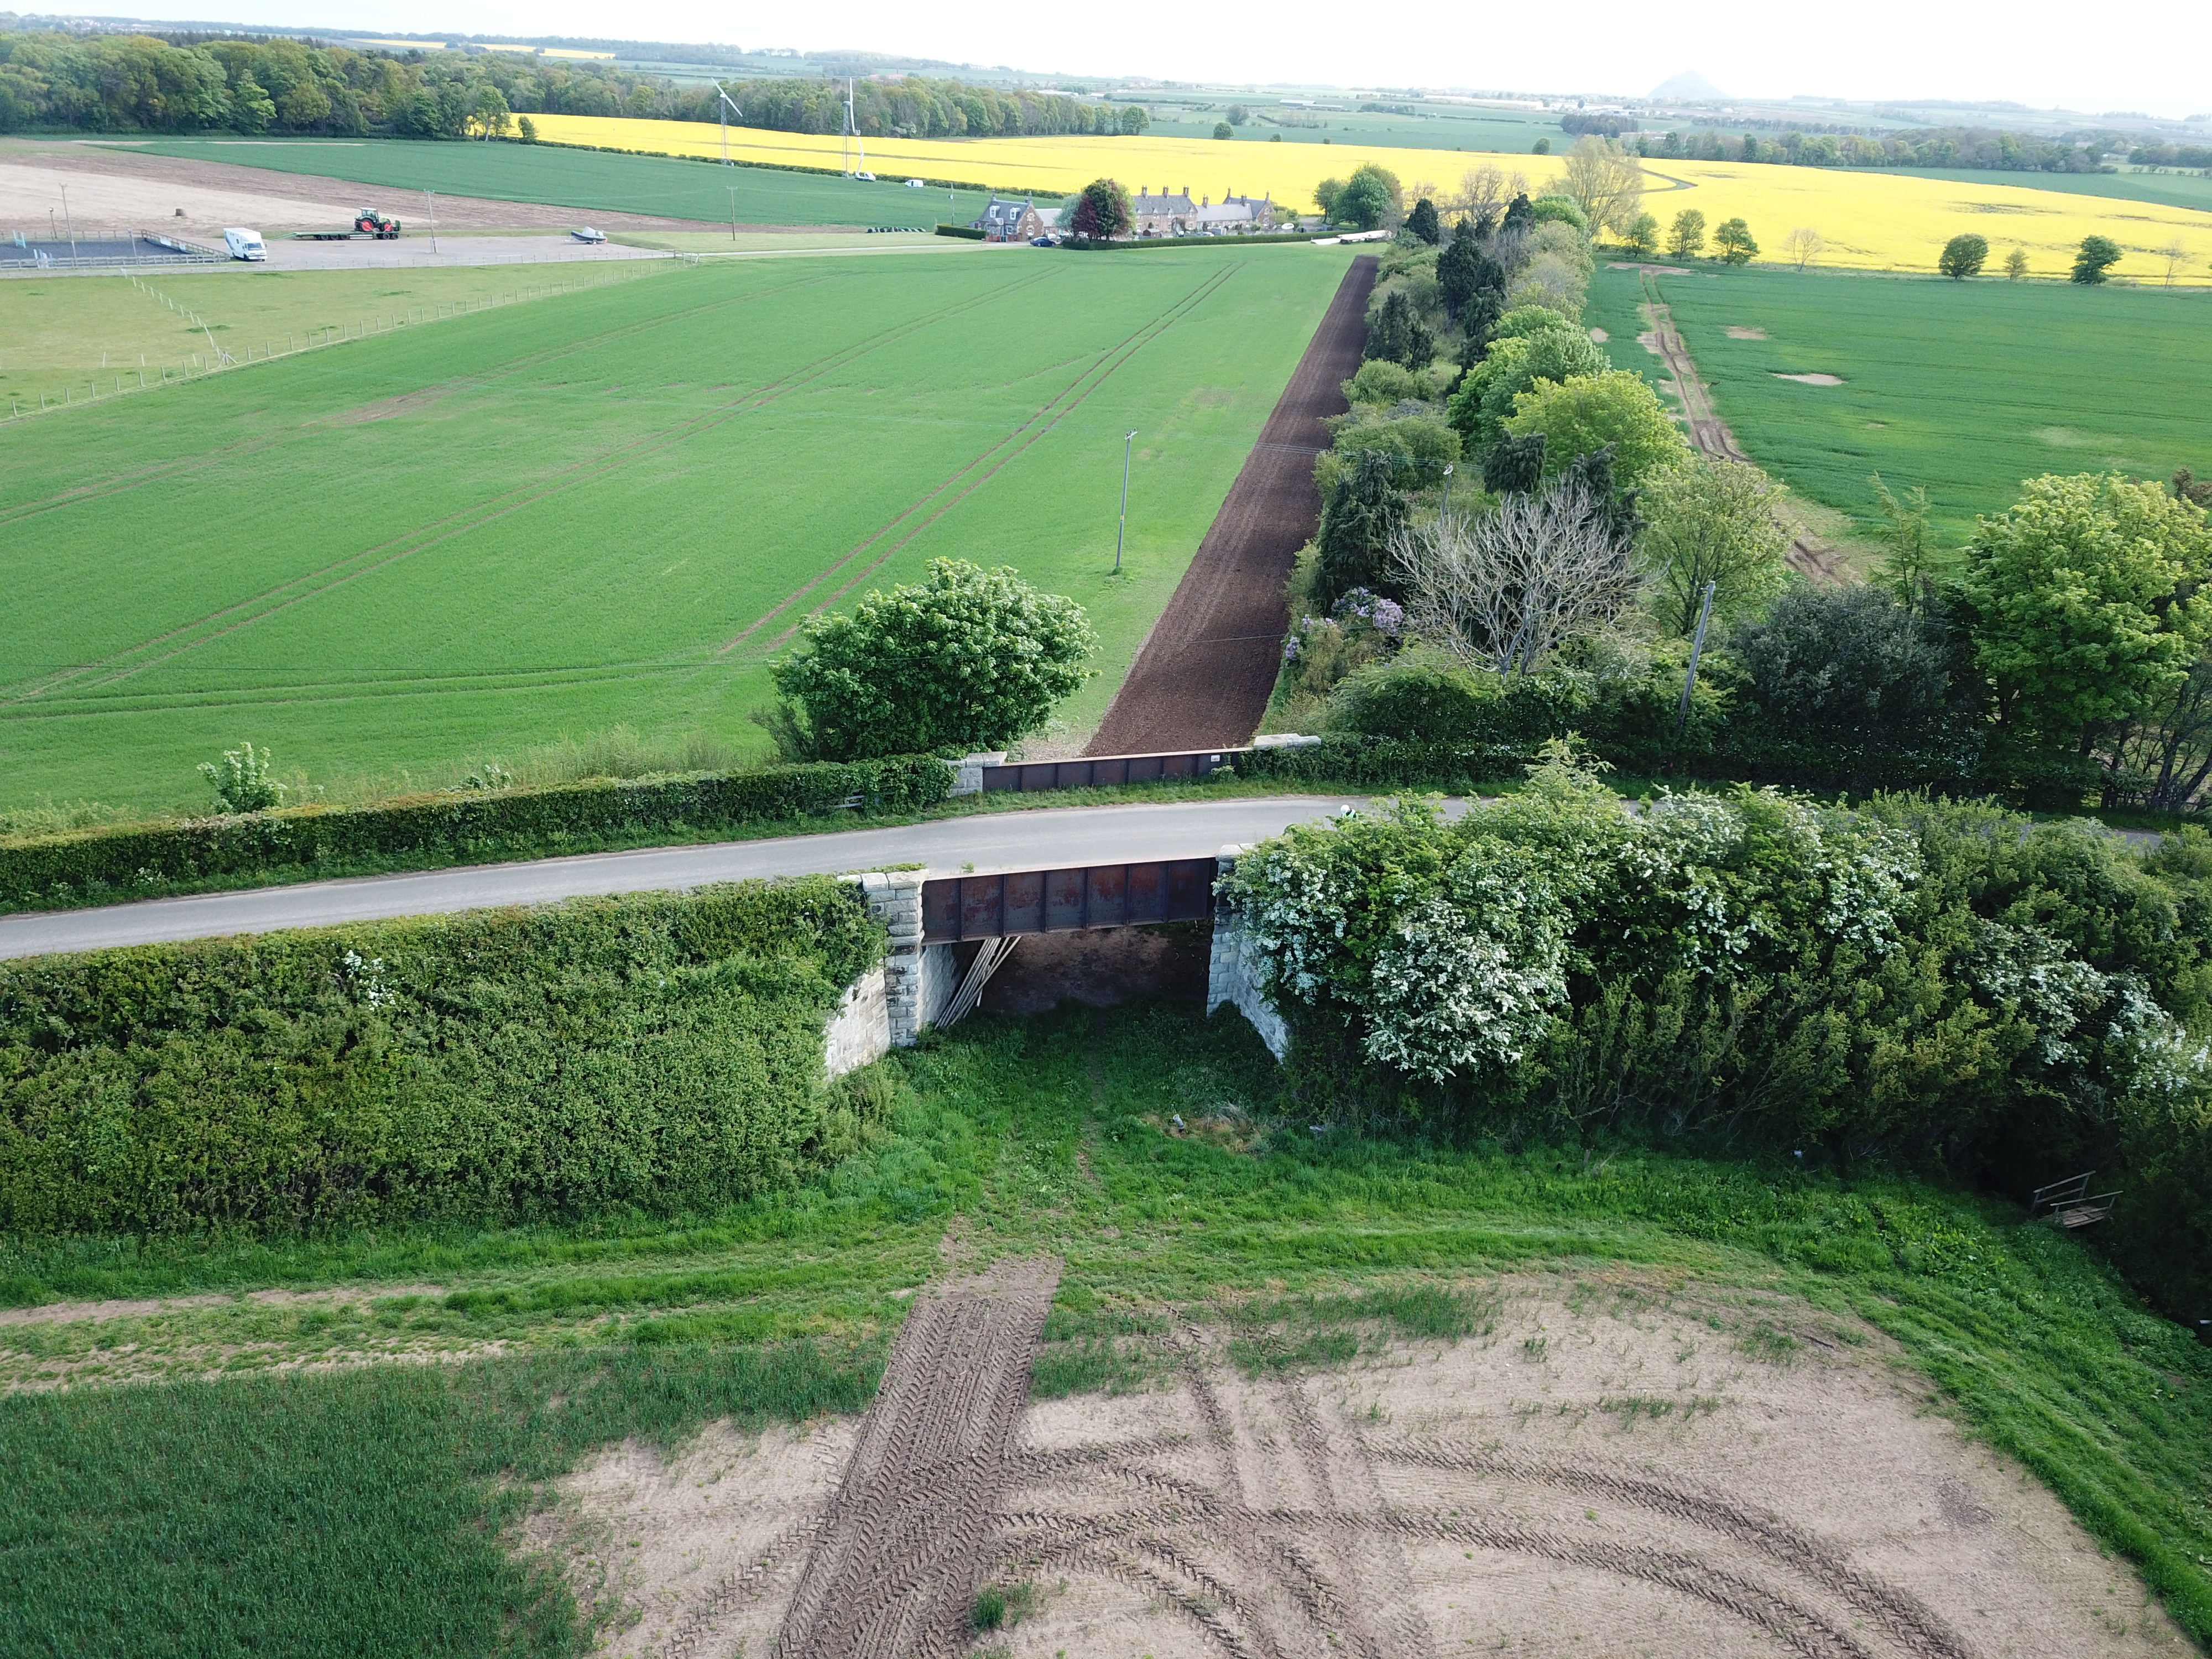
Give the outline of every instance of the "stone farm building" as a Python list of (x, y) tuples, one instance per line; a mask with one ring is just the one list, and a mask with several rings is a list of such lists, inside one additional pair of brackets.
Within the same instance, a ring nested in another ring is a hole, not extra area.
[(1016, 200), (998, 198), (995, 194), (972, 228), (983, 232), (986, 241), (1027, 241), (1047, 234), (1050, 226), (1030, 199)]
[(1171, 194), (1164, 188), (1157, 194), (1141, 189), (1131, 200), (1134, 233), (1139, 237), (1231, 234), (1272, 228), (1275, 221), (1272, 197), (1255, 198), (1229, 194), (1217, 205), (1203, 196), (1194, 201), (1186, 186)]

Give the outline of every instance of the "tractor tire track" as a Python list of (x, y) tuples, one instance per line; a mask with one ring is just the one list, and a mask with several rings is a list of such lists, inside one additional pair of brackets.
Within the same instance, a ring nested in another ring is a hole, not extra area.
[(1004, 1261), (982, 1276), (946, 1284), (920, 1298), (908, 1316), (785, 1616), (776, 1650), (787, 1659), (933, 1659), (954, 1653), (969, 1631), (967, 1615), (1029, 1394), (1031, 1364), (1060, 1270), (1056, 1261)]
[[(1665, 362), (1687, 424), (1692, 446), (1711, 459), (1754, 465), (1717, 413), (1661, 293), (1654, 270), (1643, 266), (1638, 272), (1653, 328), (1644, 342)], [(1787, 562), (1815, 582), (1824, 586), (1839, 585), (1847, 578), (1837, 553), (1808, 534), (1798, 532), (1778, 518), (1791, 538)]]
[[(1208, 277), (1194, 289), (1094, 361), (1035, 413), (746, 628), (715, 653), (721, 657), (744, 644), (767, 624), (810, 597), (821, 585), (987, 463), (988, 468), (812, 608), (816, 611), (836, 602), (980, 489), (1014, 459), (1046, 436), (1133, 356), (1205, 302), (1235, 274), (1235, 267), (1226, 267)], [(770, 641), (769, 650), (780, 648), (796, 630), (796, 623)]]
[[(67, 687), (82, 691), (114, 684), (419, 553), (717, 428), (740, 416), (765, 407), (871, 353), (894, 344), (915, 332), (1050, 276), (1048, 270), (1006, 289), (966, 299), (826, 355), (735, 400), (571, 464), (551, 475), (322, 567), (125, 649), (15, 690), (0, 703), (18, 703)], [(184, 643), (142, 662), (129, 659), (180, 639)]]

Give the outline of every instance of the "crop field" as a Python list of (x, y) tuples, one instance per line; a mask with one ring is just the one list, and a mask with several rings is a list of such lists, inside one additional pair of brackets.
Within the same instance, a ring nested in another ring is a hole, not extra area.
[[(2212, 213), (2212, 177), (2201, 173), (2148, 169), (2107, 173), (2039, 173), (2031, 175), (2035, 188), (2067, 194), (2078, 194), (2124, 201), (2148, 202)], [(1993, 173), (1986, 170), (1915, 168), (1905, 175), (1972, 183), (2023, 176)]]
[[(1869, 476), (1878, 471), (1893, 489), (1924, 485), (1946, 535), (1963, 541), (1976, 515), (2010, 506), (2021, 480), (2039, 474), (2115, 469), (2163, 481), (2179, 466), (2212, 471), (2212, 430), (2203, 419), (2200, 389), (2212, 375), (2212, 295), (1985, 280), (1968, 282), (1749, 270), (1660, 277), (1660, 289), (1720, 412), (1747, 452), (1810, 498), (1870, 523), (1875, 506)], [(1636, 281), (1632, 272), (1602, 270), (1593, 286), (1592, 322), (1607, 329), (1615, 364), (1652, 373), (1658, 361), (1634, 343)], [(1842, 385), (1808, 384), (1783, 375), (1833, 374)]]
[[(2179, 239), (2185, 250), (2186, 282), (2212, 283), (2212, 218), (2186, 209), (2149, 203), (2116, 204), (2009, 184), (1965, 183), (1870, 172), (1690, 161), (1648, 162), (1647, 208), (1665, 222), (1685, 206), (1704, 211), (1709, 228), (1733, 216), (1744, 216), (1772, 262), (1792, 229), (1816, 229), (1826, 242), (1823, 264), (1859, 269), (1933, 270), (1943, 242), (1966, 230), (1988, 235), (2000, 258), (2012, 245), (2026, 248), (2035, 275), (2063, 275), (2082, 236), (2111, 235), (2126, 252), (2116, 275), (2162, 279), (2166, 264), (2155, 251)], [(1068, 137), (947, 141), (871, 140), (870, 163), (879, 173), (913, 173), (1059, 197), (1107, 173), (1131, 187), (1188, 186), (1195, 195), (1271, 194), (1278, 203), (1310, 212), (1315, 185), (1370, 161), (1391, 169), (1405, 185), (1451, 189), (1466, 169), (1486, 162), (1522, 173), (1539, 189), (1559, 176), (1560, 158), (1352, 144), (1325, 147), (1191, 138)], [(690, 155), (719, 153), (720, 131), (711, 125), (549, 115), (538, 120), (546, 139)], [(838, 138), (732, 128), (732, 153), (750, 160), (832, 168), (841, 165)]]
[[(659, 155), (635, 156), (513, 143), (470, 143), (395, 140), (245, 139), (161, 138), (114, 145), (120, 149), (452, 195), (729, 223), (733, 185), (739, 222), (750, 225), (880, 225), (928, 228), (941, 220), (966, 224), (980, 215), (986, 198), (976, 191), (909, 191), (902, 182), (876, 184), (751, 166), (726, 172)], [(732, 154), (745, 159), (732, 133)]]
[[(1065, 712), (1078, 726), (1096, 721), (1188, 562), (1336, 289), (1345, 254), (1286, 246), (1090, 256), (947, 243), (934, 255), (872, 259), (817, 255), (664, 269), (644, 279), (405, 329), (2, 428), (0, 749), (10, 803), (51, 795), (157, 807), (199, 802), (195, 764), (247, 738), (312, 775), (493, 755), (627, 723), (650, 738), (708, 732), (759, 753), (767, 740), (745, 718), (769, 698), (767, 664), (808, 613), (915, 574), (935, 556), (1003, 564), (1088, 606), (1103, 641), (1097, 677)], [(1123, 433), (1137, 431), (1125, 575), (1111, 575)]]
[(485, 267), (294, 272), (228, 269), (148, 272), (134, 282), (118, 275), (10, 279), (0, 319), (0, 416), (47, 398), (56, 403), (134, 388), (142, 370), (149, 384), (159, 385), (164, 370), (194, 373), (219, 347), (238, 356), (290, 349), (331, 329), (351, 333), (418, 312), (504, 303), (515, 295), (563, 292), (650, 274), (650, 266), (636, 264), (572, 270)]
[[(988, 1400), (1023, 1425), (1004, 1492), (967, 1482), (888, 1493), (977, 1543), (979, 1572), (1030, 1546), (1115, 1545), (1051, 1556), (1012, 1651), (1187, 1659), (1224, 1650), (1192, 1624), (1186, 1575), (1202, 1563), (1219, 1618), (1281, 1632), (1243, 1651), (1328, 1653), (1312, 1581), (1381, 1630), (1364, 1651), (1514, 1650), (1858, 1654), (1899, 1659), (2020, 1653), (2158, 1659), (2211, 1638), (2212, 1352), (2147, 1311), (2079, 1243), (2004, 1206), (1897, 1177), (1531, 1146), (1516, 1153), (1267, 1127), (1281, 1079), (1241, 1022), (1141, 1005), (1013, 1021), (987, 1015), (882, 1067), (866, 1150), (796, 1189), (709, 1217), (287, 1241), (60, 1242), (0, 1257), (0, 1654), (570, 1654), (588, 1618), (617, 1652), (765, 1651), (804, 1558), (787, 1541), (819, 1507), (881, 1376), (887, 1407), (927, 1415), (908, 1340), (885, 1367), (892, 1332), (947, 1307), (943, 1281), (996, 1267), (1045, 1316), (1028, 1388)], [(1303, 1599), (1265, 1569), (1269, 1556), (1309, 1565)], [(1206, 1451), (1233, 1432), (1243, 1486)], [(1391, 1514), (1405, 1552), (1365, 1530)], [(931, 1514), (948, 1487), (980, 1507)]]

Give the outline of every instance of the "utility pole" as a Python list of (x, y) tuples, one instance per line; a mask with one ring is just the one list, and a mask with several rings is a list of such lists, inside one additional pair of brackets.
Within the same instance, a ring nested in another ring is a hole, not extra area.
[(1448, 463), (1443, 469), (1443, 517), (1448, 519), (1449, 515), (1452, 482), (1455, 468), (1453, 465)]
[(61, 188), (64, 208), (64, 223), (68, 229), (73, 264), (78, 257), (73, 227), (73, 221), (70, 217), (67, 202), (67, 191), (64, 184)]
[(737, 227), (736, 185), (726, 186), (729, 192), (732, 211), (732, 236), (733, 246), (736, 242), (738, 235)]
[(1715, 581), (1709, 580), (1705, 588), (1700, 611), (1693, 637), (1692, 649), (1678, 718), (1678, 736), (1686, 729), (1702, 648), (1705, 637), (1717, 586)]
[(424, 191), (429, 219), (434, 255), (438, 254), (438, 251), (434, 217), (434, 191), (426, 188)]
[(1132, 430), (1125, 435), (1125, 464), (1121, 500), (1120, 521), (1117, 529), (1116, 556), (1114, 569), (1117, 574), (1121, 572), (1126, 530), (1127, 506), (1129, 483), (1131, 451), (1135, 431)]

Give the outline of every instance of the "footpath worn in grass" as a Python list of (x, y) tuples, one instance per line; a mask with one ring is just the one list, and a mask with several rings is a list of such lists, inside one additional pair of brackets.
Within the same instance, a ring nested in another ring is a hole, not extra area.
[[(8, 429), (0, 483), (0, 578), (10, 597), (0, 622), (0, 807), (51, 795), (160, 808), (204, 801), (194, 767), (245, 738), (273, 750), (281, 769), (392, 771), (629, 723), (652, 738), (707, 729), (761, 755), (768, 740), (745, 717), (769, 696), (767, 663), (806, 615), (917, 574), (936, 556), (1014, 565), (1027, 580), (1084, 603), (1102, 640), (1097, 677), (1063, 712), (1077, 725), (1097, 719), (1195, 550), (1342, 275), (1344, 252), (1279, 246), (1104, 258), (1021, 248), (893, 259), (816, 258), (699, 267), (359, 341)], [(1123, 575), (1111, 574), (1124, 433), (1137, 431)]]
[[(1658, 285), (1717, 408), (1747, 452), (1805, 495), (1871, 526), (1876, 505), (1869, 475), (1877, 472), (1894, 489), (1925, 485), (1942, 533), (1956, 542), (1971, 532), (1973, 516), (2009, 507), (2027, 477), (2114, 469), (2163, 481), (2178, 466), (2212, 471), (2212, 434), (2201, 416), (2201, 388), (2212, 373), (2212, 293), (1980, 279), (1961, 283), (1942, 279), (1701, 268), (1695, 276), (1660, 277)], [(1659, 361), (1637, 344), (1635, 274), (1606, 269), (1594, 281), (1590, 322), (1608, 331), (1612, 361), (1657, 378)], [(1815, 385), (1780, 377), (1808, 374), (1836, 375), (1843, 385)], [(1993, 266), (2004, 251), (1993, 234)]]
[(736, 213), (742, 224), (933, 227), (940, 221), (965, 224), (980, 216), (986, 198), (975, 191), (917, 191), (904, 186), (904, 174), (875, 182), (763, 167), (722, 168), (699, 161), (520, 143), (459, 143), (408, 140), (228, 139), (163, 138), (130, 144), (131, 150), (410, 190), (431, 189), (446, 194), (727, 223), (732, 216), (731, 187), (738, 191)]
[[(1304, 1112), (1263, 1135), (1278, 1077), (1248, 1027), (1177, 1009), (1136, 1007), (1018, 1022), (984, 1018), (896, 1061), (868, 1085), (878, 1115), (868, 1150), (805, 1187), (694, 1221), (230, 1245), (85, 1242), (11, 1250), (0, 1262), (4, 1298), (170, 1297), (79, 1322), (0, 1325), (0, 1377), (51, 1386), (0, 1403), (0, 1652), (143, 1653), (562, 1652), (579, 1638), (566, 1592), (489, 1542), (537, 1481), (628, 1431), (667, 1443), (719, 1413), (749, 1421), (856, 1407), (910, 1289), (941, 1267), (948, 1231), (963, 1261), (1048, 1250), (1067, 1261), (1036, 1381), (1039, 1394), (1139, 1384), (1162, 1368), (1167, 1315), (1196, 1304), (1229, 1318), (1248, 1368), (1342, 1359), (1375, 1330), (1447, 1337), (1480, 1320), (1497, 1274), (1516, 1269), (1605, 1284), (1757, 1292), (1736, 1320), (1738, 1341), (1786, 1349), (1773, 1297), (1799, 1296), (1824, 1318), (1870, 1321), (1946, 1389), (1964, 1425), (2045, 1479), (2095, 1536), (2133, 1561), (2197, 1642), (2212, 1647), (2212, 1352), (2151, 1315), (2079, 1244), (1997, 1205), (1894, 1176), (1772, 1168), (1615, 1148), (1464, 1146), (1361, 1139), (1341, 1123), (1312, 1133)], [(182, 1648), (156, 1616), (164, 1598), (222, 1609)], [(454, 1362), (269, 1375), (276, 1364), (402, 1357)], [(236, 1299), (281, 1285), (293, 1301)]]

